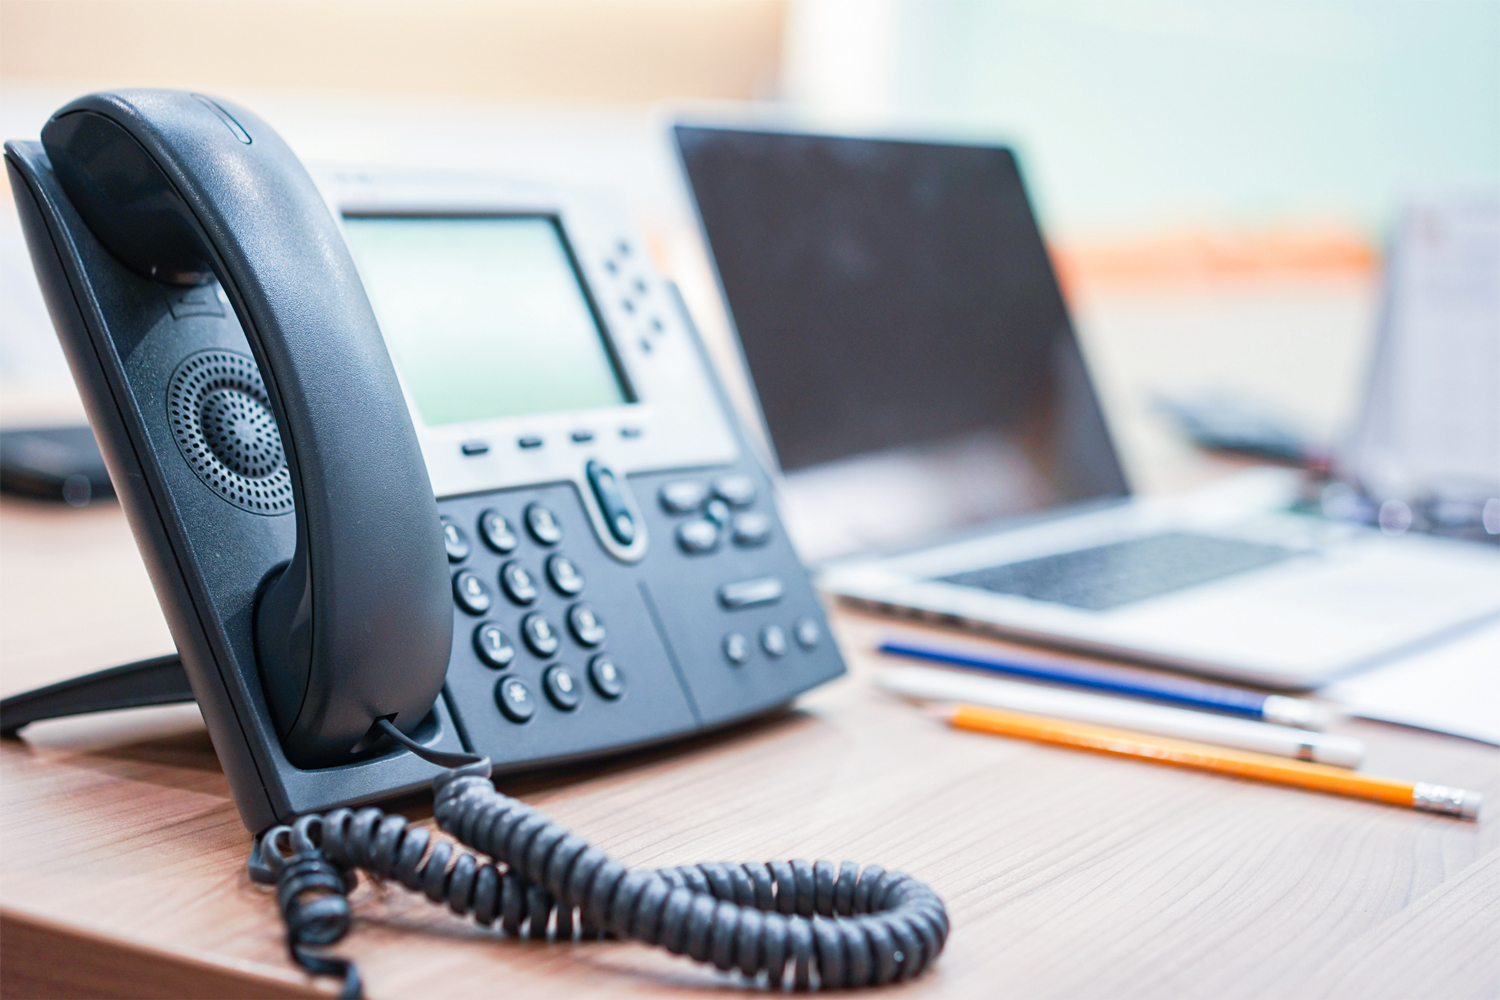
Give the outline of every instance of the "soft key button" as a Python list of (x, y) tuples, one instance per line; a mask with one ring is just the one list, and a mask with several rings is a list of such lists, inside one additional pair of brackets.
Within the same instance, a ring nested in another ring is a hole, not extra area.
[(637, 528), (615, 474), (607, 467), (596, 461), (586, 463), (586, 474), (603, 514), (611, 534), (620, 545), (629, 546), (635, 541)]
[(774, 603), (780, 600), (784, 592), (784, 586), (777, 577), (763, 577), (722, 585), (719, 590), (719, 600), (724, 607), (730, 610)]
[(685, 514), (697, 511), (707, 498), (708, 490), (704, 483), (692, 480), (677, 480), (664, 484), (659, 491), (659, 501), (664, 510), (672, 514)]

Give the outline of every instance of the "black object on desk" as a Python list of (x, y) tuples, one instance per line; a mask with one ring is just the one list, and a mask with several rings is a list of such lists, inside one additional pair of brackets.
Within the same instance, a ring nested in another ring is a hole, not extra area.
[(91, 429), (85, 425), (0, 431), (0, 488), (9, 493), (51, 500), (61, 500), (75, 507), (86, 506), (91, 500), (114, 497), (114, 490)]

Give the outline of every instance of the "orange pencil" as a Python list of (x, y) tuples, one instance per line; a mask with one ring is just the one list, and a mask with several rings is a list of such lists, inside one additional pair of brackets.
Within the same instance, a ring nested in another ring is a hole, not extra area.
[(1361, 774), (1344, 768), (1284, 759), (1279, 757), (1166, 738), (1146, 737), (1133, 732), (1021, 713), (968, 705), (934, 706), (932, 712), (956, 728), (991, 733), (1216, 772), (1370, 800), (1473, 820), (1477, 819), (1482, 797), (1481, 793), (1422, 782), (1413, 783)]

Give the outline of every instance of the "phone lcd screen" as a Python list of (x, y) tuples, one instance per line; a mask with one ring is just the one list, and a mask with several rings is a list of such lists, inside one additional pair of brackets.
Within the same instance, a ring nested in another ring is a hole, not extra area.
[(349, 242), (388, 347), (423, 420), (429, 426), (616, 405), (633, 402), (555, 218), (535, 216), (472, 217), (346, 216), (344, 222)]

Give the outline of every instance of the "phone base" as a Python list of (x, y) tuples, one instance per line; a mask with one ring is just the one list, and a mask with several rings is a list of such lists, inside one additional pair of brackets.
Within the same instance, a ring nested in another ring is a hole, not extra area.
[(0, 736), (11, 738), (31, 722), (111, 710), (192, 702), (195, 697), (179, 657), (175, 653), (105, 669), (19, 694), (0, 700)]

